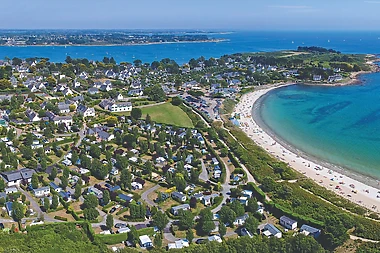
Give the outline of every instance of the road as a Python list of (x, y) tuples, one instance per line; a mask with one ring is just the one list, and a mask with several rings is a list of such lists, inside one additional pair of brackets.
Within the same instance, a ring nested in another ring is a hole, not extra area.
[(204, 161), (202, 158), (201, 161), (202, 171), (199, 177), (199, 179), (200, 179), (206, 182), (207, 181), (209, 180), (208, 175), (207, 169), (204, 163)]
[(40, 207), (40, 206), (34, 199), (30, 194), (30, 193), (24, 190), (23, 190), (20, 186), (19, 191), (25, 195), (27, 200), (30, 201), (30, 204), (34, 211), (38, 213), (38, 217), (40, 218), (43, 213), (44, 216), (44, 221), (47, 222), (62, 222), (62, 221), (52, 218), (46, 213), (44, 213), (43, 212)]
[(148, 198), (148, 195), (154, 192), (158, 189), (159, 189), (160, 186), (159, 185), (155, 185), (155, 186), (149, 189), (142, 193), (141, 198), (146, 202), (148, 206), (153, 207), (151, 206), (156, 206), (156, 203)]

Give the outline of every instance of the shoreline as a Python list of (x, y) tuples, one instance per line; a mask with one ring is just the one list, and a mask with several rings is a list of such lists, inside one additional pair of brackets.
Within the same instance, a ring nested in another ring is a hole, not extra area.
[(49, 44), (45, 45), (41, 44), (33, 45), (1, 45), (0, 47), (82, 47), (86, 46), (90, 47), (94, 47), (98, 46), (103, 47), (127, 46), (141, 46), (150, 45), (171, 44), (175, 44), (196, 43), (217, 43), (222, 42), (229, 41), (229, 39), (214, 39), (210, 40), (190, 41), (178, 41), (158, 42), (134, 43), (116, 44), (100, 44), (96, 45), (92, 44), (74, 44), (76, 45), (70, 44), (65, 44), (59, 45)]
[(332, 164), (299, 150), (282, 139), (273, 132), (263, 121), (260, 116), (260, 107), (268, 92), (278, 88), (296, 84), (294, 83), (283, 83), (281, 84), (269, 85), (260, 87), (256, 90), (242, 96), (240, 101), (236, 106), (233, 114), (240, 113), (240, 129), (246, 133), (254, 142), (265, 150), (275, 158), (286, 163), (295, 170), (307, 177), (311, 179), (318, 184), (355, 203), (375, 212), (380, 212), (380, 196), (380, 186), (378, 181), (372, 178)]

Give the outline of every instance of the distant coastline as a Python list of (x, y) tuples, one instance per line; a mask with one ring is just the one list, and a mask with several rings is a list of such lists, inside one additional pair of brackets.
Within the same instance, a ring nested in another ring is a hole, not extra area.
[(210, 39), (210, 40), (188, 41), (179, 41), (157, 42), (135, 43), (112, 44), (58, 44), (50, 44), (22, 45), (0, 45), (0, 47), (80, 47), (84, 46), (89, 47), (102, 47), (123, 46), (139, 46), (150, 45), (171, 44), (177, 44), (198, 43), (217, 43), (222, 42), (229, 41), (229, 39)]

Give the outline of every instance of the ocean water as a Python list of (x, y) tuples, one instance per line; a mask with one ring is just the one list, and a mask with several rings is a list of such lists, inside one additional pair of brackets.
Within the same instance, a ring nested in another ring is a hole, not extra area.
[(298, 85), (294, 85), (273, 90), (263, 98), (260, 110), (261, 117), (265, 124), (277, 135), (288, 143), (300, 150), (315, 157), (339, 166), (371, 177), (380, 180), (380, 73), (362, 75), (363, 84), (359, 85), (336, 87), (329, 87)]
[(226, 39), (226, 41), (214, 43), (181, 43), (165, 44), (143, 45), (119, 46), (26, 46), (17, 47), (0, 46), (0, 59), (17, 57), (21, 58), (36, 57), (46, 57), (55, 62), (63, 62), (68, 55), (74, 58), (87, 58), (93, 60), (102, 60), (104, 56), (110, 57), (114, 57), (117, 62), (132, 62), (136, 59), (140, 59), (144, 62), (150, 62), (167, 58), (173, 59), (181, 64), (187, 62), (192, 58), (196, 58), (203, 56), (207, 58), (212, 57), (219, 57), (223, 55), (242, 52), (261, 52), (291, 49), (295, 49), (299, 46), (321, 46), (338, 50), (347, 53), (380, 53), (380, 31), (374, 32), (320, 32), (316, 31), (312, 32), (245, 32), (241, 31), (227, 34), (220, 33), (211, 35), (210, 37), (217, 38)]

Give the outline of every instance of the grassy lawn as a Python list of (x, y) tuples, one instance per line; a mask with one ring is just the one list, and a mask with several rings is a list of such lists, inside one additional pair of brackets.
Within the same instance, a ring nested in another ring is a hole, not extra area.
[(173, 125), (190, 128), (193, 128), (193, 125), (190, 119), (184, 111), (180, 108), (169, 103), (165, 103), (160, 105), (142, 108), (143, 117), (144, 119), (148, 113), (150, 115), (152, 120), (158, 123), (162, 123), (166, 124)]

